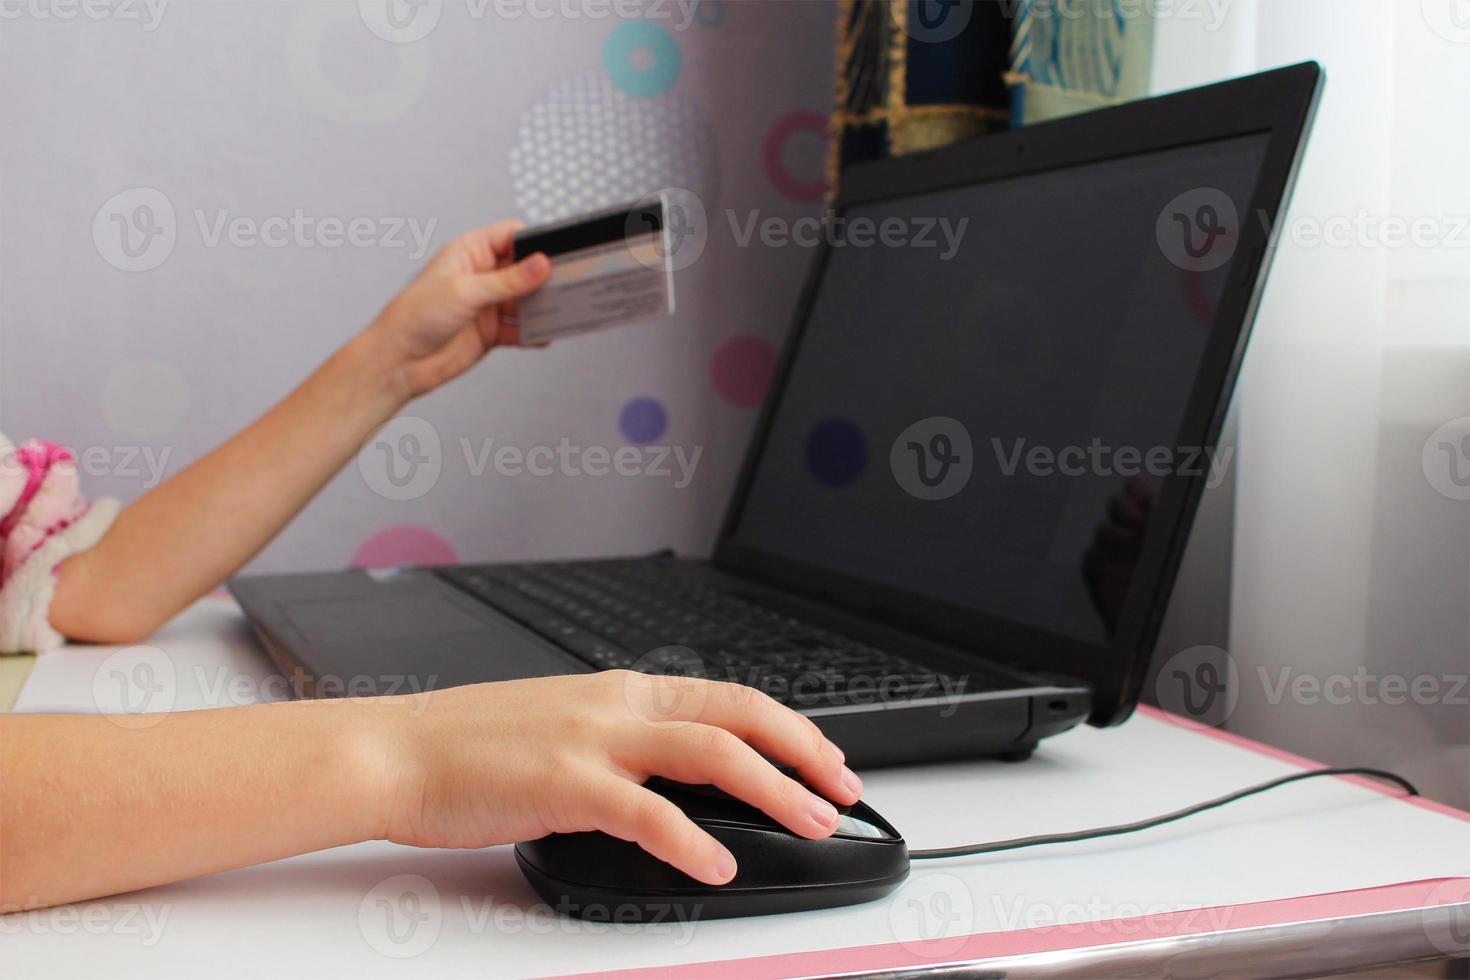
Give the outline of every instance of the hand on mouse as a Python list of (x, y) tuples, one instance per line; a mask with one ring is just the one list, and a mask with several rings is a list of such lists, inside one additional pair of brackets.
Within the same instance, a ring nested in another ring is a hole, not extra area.
[[(761, 754), (795, 769), (806, 783), (827, 798), (846, 806), (859, 800), (862, 782), (845, 766), (842, 752), (808, 719), (750, 688), (720, 682), (610, 671), (594, 674), (483, 684), (386, 700), (405, 707), (393, 725), (369, 729), (386, 733), (387, 782), (381, 838), (427, 847), (476, 847), (535, 839), (550, 833), (599, 830), (638, 844), (651, 854), (708, 884), (726, 884), (736, 873), (734, 857), (672, 803), (640, 785), (654, 775), (689, 784), (711, 783), (759, 808), (799, 835), (817, 839), (833, 833), (839, 816), (829, 803), (781, 772)], [(383, 706), (362, 702), (367, 713), (380, 713)]]
[(510, 219), (465, 234), (447, 244), (381, 313), (365, 334), (380, 339), (395, 371), (402, 401), (422, 395), (465, 372), (495, 347), (519, 343), (517, 327), (502, 320), (507, 304), (538, 289), (551, 273), (548, 257), (538, 253), (513, 262), (513, 237), (523, 224)]

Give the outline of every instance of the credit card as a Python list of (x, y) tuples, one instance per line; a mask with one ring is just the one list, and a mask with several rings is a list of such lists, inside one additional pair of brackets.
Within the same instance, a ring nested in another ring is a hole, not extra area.
[(630, 205), (520, 232), (514, 239), (514, 254), (517, 259), (542, 251), (552, 262), (549, 279), (536, 293), (518, 300), (516, 318), (521, 344), (538, 343), (592, 331), (655, 319), (672, 314), (675, 309), (672, 269), (666, 238), (666, 201), (661, 196), (651, 202)]

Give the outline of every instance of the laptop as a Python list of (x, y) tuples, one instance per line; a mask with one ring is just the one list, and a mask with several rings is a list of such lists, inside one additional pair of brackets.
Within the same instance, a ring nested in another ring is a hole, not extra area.
[(977, 756), (1024, 759), (1041, 740), (1081, 724), (1121, 723), (1135, 706), (1211, 462), (1282, 214), (1322, 82), (1320, 67), (1309, 63), (849, 169), (812, 268), (718, 539), (707, 561), (656, 553), (638, 557), (239, 577), (229, 586), (300, 697), (377, 694), (616, 668), (726, 679), (756, 687), (809, 716), (861, 767)]

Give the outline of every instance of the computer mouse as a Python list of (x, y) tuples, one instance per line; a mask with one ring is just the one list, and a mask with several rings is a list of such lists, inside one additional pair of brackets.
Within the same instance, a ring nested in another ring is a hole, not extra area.
[(728, 848), (739, 864), (735, 879), (724, 885), (706, 885), (646, 853), (636, 844), (599, 832), (554, 834), (515, 846), (517, 862), (531, 885), (550, 906), (565, 914), (585, 919), (618, 922), (688, 921), (837, 907), (874, 900), (891, 892), (908, 877), (909, 857), (904, 839), (880, 815), (862, 803), (840, 808), (837, 832), (825, 839), (812, 840), (793, 834), (763, 812), (710, 786), (692, 786), (655, 778), (646, 785), (675, 803), (696, 823)]

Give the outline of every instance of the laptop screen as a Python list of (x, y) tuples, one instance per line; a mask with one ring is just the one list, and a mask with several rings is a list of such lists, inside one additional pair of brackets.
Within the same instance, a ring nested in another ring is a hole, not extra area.
[(731, 537), (742, 546), (1086, 642), (1105, 642), (1112, 635), (1157, 488), (1170, 468), (1198, 467), (1214, 483), (1227, 462), (1175, 444), (1227, 276), (1230, 240), (1214, 241), (1232, 208), (1244, 220), (1266, 157), (1269, 135), (1260, 133), (851, 207), (839, 216), (848, 241), (832, 249)]

